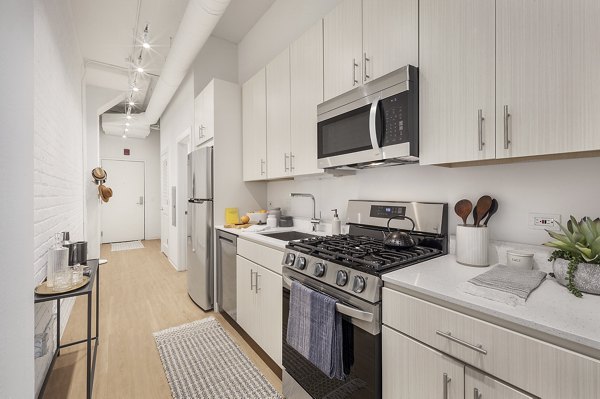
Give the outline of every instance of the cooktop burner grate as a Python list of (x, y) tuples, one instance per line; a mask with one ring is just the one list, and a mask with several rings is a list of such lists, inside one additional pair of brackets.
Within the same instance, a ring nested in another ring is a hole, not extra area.
[(419, 245), (408, 249), (396, 249), (384, 246), (383, 242), (374, 238), (363, 236), (342, 235), (336, 236), (319, 237), (290, 242), (287, 248), (326, 260), (333, 261), (342, 265), (372, 274), (379, 274), (390, 269), (407, 266), (416, 262), (439, 255), (442, 251), (437, 249)]

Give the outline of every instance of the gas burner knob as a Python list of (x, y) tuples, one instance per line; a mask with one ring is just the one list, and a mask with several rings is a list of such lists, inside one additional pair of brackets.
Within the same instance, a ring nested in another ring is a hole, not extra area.
[(355, 276), (354, 278), (352, 290), (356, 293), (360, 293), (364, 291), (366, 283), (365, 279), (361, 276)]
[(306, 258), (302, 257), (297, 258), (296, 267), (297, 268), (301, 270), (302, 270), (306, 268)]
[(336, 284), (339, 286), (344, 286), (346, 285), (348, 280), (348, 276), (347, 272), (343, 270), (339, 270), (337, 273), (336, 278)]
[(313, 274), (316, 277), (321, 277), (325, 275), (326, 269), (326, 265), (322, 263), (317, 263), (316, 262), (315, 267)]
[(285, 265), (289, 266), (293, 266), (295, 261), (295, 254), (293, 253), (287, 253), (284, 260)]

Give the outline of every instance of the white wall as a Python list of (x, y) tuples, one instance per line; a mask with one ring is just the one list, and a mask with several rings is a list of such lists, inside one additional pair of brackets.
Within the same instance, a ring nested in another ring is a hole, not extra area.
[[(119, 136), (108, 135), (103, 133), (100, 134), (100, 159), (112, 159), (136, 161), (144, 161), (145, 167), (145, 239), (160, 239), (160, 133), (154, 129), (146, 139), (132, 138), (125, 139)], [(125, 148), (130, 149), (130, 156), (123, 155)], [(110, 174), (106, 184), (110, 187)]]
[[(171, 204), (171, 187), (177, 185), (177, 180), (178, 172), (187, 174), (187, 170), (178, 171), (177, 164), (177, 141), (180, 136), (187, 131), (192, 132), (194, 123), (194, 82), (193, 73), (190, 71), (181, 84), (162, 116), (160, 122), (161, 127), (160, 142), (160, 154), (168, 153), (169, 177), (169, 204)], [(177, 234), (177, 227), (171, 225), (171, 217), (172, 207), (169, 207), (168, 227), (168, 246), (167, 255), (173, 265), (179, 270), (185, 270), (185, 264), (183, 254), (179, 254), (177, 249), (179, 246)], [(177, 189), (177, 196), (182, 195), (187, 195), (186, 191), (182, 192)]]
[[(65, 0), (35, 0), (34, 5), (34, 180), (33, 188), (34, 222), (34, 279), (33, 284), (39, 283), (46, 277), (47, 252), (55, 232), (70, 231), (72, 240), (84, 239), (84, 194), (82, 174), (84, 161), (83, 120), (83, 61), (76, 37), (69, 2)], [(40, 333), (48, 324), (52, 304), (37, 306), (35, 312), (36, 333)], [(51, 357), (36, 358), (36, 390), (40, 386)], [(65, 327), (74, 300), (64, 300), (61, 309), (61, 325)]]
[[(600, 197), (600, 186), (593, 181), (594, 171), (600, 170), (600, 158), (550, 161), (450, 169), (428, 166), (411, 165), (360, 171), (355, 176), (322, 179), (306, 178), (295, 181), (280, 181), (268, 183), (268, 199), (271, 206), (280, 206), (295, 216), (308, 216), (313, 213), (311, 201), (302, 198), (291, 200), (288, 194), (293, 191), (314, 193), (317, 201), (317, 211), (322, 210), (324, 219), (332, 219), (331, 209), (338, 208), (344, 221), (348, 199), (405, 200), (448, 202), (452, 210), (456, 201), (464, 197), (476, 201), (481, 194), (489, 194), (497, 198), (500, 204), (500, 209), (490, 222), (491, 236), (495, 239), (528, 243), (541, 243), (547, 240), (547, 234), (542, 230), (532, 230), (528, 228), (528, 212), (540, 212), (561, 214), (564, 221), (570, 213), (578, 217), (586, 215), (594, 217), (600, 216), (598, 201)], [(299, 2), (291, 0), (277, 0), (239, 44), (239, 69), (240, 83), (244, 81), (267, 63), (292, 41), (339, 2), (335, 0), (324, 1), (314, 0)], [(450, 210), (450, 231), (454, 232), (458, 218)]]
[(2, 52), (0, 52), (0, 86), (5, 94), (0, 97), (0, 184), (0, 203), (0, 218), (2, 225), (0, 232), (0, 254), (2, 254), (0, 288), (0, 398), (32, 398), (34, 394), (34, 367), (33, 354), (34, 308), (32, 299), (33, 277), (33, 169), (33, 55), (34, 51), (33, 30), (33, 0), (3, 0), (0, 4), (0, 36)]
[(242, 83), (246, 81), (282, 51), (294, 40), (306, 31), (337, 4), (343, 0), (276, 0), (273, 4), (241, 41), (238, 46), (239, 70), (239, 82)]
[(88, 241), (88, 259), (100, 258), (100, 211), (101, 201), (98, 197), (97, 186), (91, 176), (91, 171), (96, 167), (100, 166), (100, 121), (99, 116), (109, 109), (125, 95), (123, 92), (115, 90), (91, 85), (87, 85), (85, 99), (85, 134), (86, 160), (83, 172), (83, 181), (85, 193), (85, 240)]

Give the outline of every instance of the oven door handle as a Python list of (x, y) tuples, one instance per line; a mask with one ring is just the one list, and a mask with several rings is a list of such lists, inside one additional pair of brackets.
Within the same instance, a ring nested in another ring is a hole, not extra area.
[(376, 116), (379, 102), (381, 100), (378, 98), (373, 101), (370, 109), (369, 120), (369, 130), (370, 138), (374, 153), (374, 155), (379, 155), (381, 151), (378, 141), (377, 136)]
[[(370, 312), (363, 311), (357, 308), (338, 302), (336, 305), (336, 311), (341, 314), (353, 318), (361, 320), (368, 322), (372, 322), (374, 318), (374, 314)], [(287, 286), (291, 287), (293, 280), (287, 276), (283, 276), (283, 280)]]

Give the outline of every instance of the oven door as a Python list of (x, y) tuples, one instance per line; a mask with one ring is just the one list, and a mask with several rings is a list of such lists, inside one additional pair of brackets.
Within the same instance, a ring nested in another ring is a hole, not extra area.
[[(325, 398), (354, 398), (358, 399), (381, 398), (381, 333), (380, 304), (370, 304), (294, 271), (284, 266), (283, 271), (283, 368), (283, 392), (286, 399)], [(309, 287), (340, 299), (342, 306), (338, 311), (343, 315), (342, 322), (345, 372), (348, 376), (346, 380), (331, 379), (290, 346), (287, 343), (287, 327), (289, 314), (290, 286), (292, 279)]]

